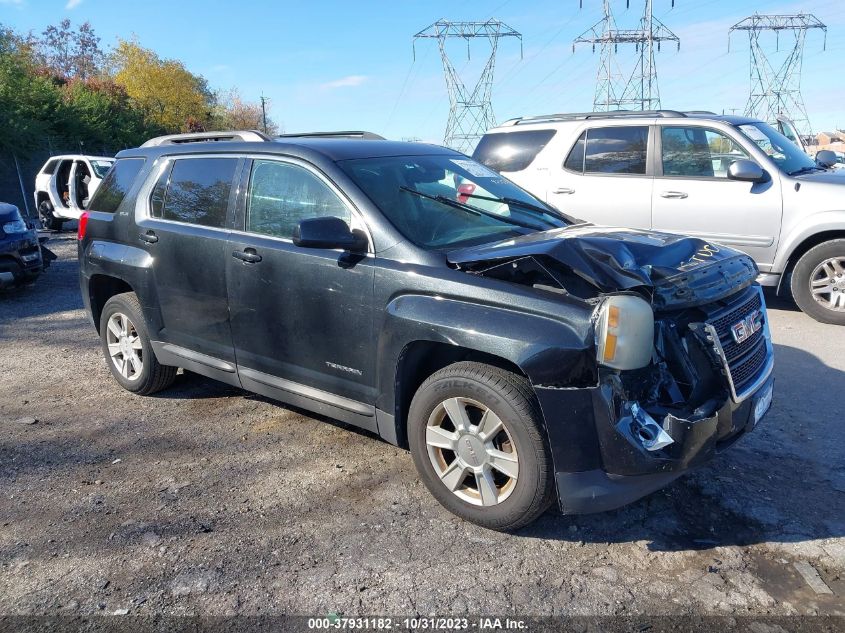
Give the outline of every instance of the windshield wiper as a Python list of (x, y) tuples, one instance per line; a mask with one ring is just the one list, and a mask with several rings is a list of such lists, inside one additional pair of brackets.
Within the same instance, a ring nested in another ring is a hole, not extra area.
[(424, 193), (406, 186), (400, 186), (399, 189), (426, 199), (429, 199), (454, 208), (479, 216), (486, 216), (500, 221), (509, 224), (529, 229), (542, 231), (547, 230), (545, 227), (504, 217), (495, 213), (489, 212), (470, 205), (465, 204), (442, 195), (432, 195)]
[(787, 173), (790, 176), (794, 176), (803, 174), (813, 170), (818, 170), (825, 171), (827, 170), (819, 166), (805, 166), (793, 171)]
[(573, 224), (577, 222), (575, 219), (566, 215), (555, 209), (549, 208), (544, 208), (538, 205), (515, 198), (509, 197), (503, 197), (499, 198), (490, 196), (485, 196), (477, 194), (465, 193), (458, 194), (463, 197), (478, 199), (489, 201), (502, 203), (513, 206), (557, 217)]

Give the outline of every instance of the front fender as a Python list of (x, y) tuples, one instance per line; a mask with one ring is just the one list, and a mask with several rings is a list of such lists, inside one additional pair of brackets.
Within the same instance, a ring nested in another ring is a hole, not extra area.
[(590, 307), (560, 304), (560, 320), (511, 308), (425, 295), (403, 295), (392, 300), (388, 305), (378, 344), (380, 398), (379, 409), (392, 412), (396, 370), (403, 351), (410, 344), (419, 341), (442, 343), (503, 358), (521, 369), (534, 386), (561, 387), (577, 387), (596, 386), (598, 382)]
[(845, 233), (845, 210), (829, 210), (811, 214), (803, 218), (791, 228), (785, 238), (781, 240), (781, 244), (774, 262), (772, 272), (783, 273), (790, 258), (795, 251), (805, 240), (823, 232), (833, 232), (837, 231)]

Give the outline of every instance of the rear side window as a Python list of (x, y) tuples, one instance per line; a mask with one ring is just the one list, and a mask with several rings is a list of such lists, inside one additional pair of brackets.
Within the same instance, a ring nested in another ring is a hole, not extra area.
[(563, 166), (569, 170), (586, 173), (619, 174), (629, 174), (642, 175), (646, 173), (646, 163), (648, 139), (648, 126), (626, 126), (624, 127), (609, 127), (589, 129), (579, 137), (566, 159)]
[(481, 139), (473, 154), (473, 158), (491, 169), (501, 172), (514, 172), (526, 169), (552, 138), (555, 134), (555, 130), (528, 130), (519, 132), (488, 134)]
[(50, 175), (53, 174), (59, 161), (57, 159), (53, 159), (46, 163), (43, 167), (41, 171), (42, 174), (46, 174)]
[(169, 170), (165, 170), (154, 187), (151, 198), (151, 209), (153, 217), (222, 229), (226, 223), (226, 215), (232, 186), (238, 161), (238, 158), (187, 158), (174, 160)]
[(89, 210), (110, 213), (115, 212), (132, 186), (144, 164), (145, 158), (127, 158), (117, 160), (95, 193), (88, 206)]

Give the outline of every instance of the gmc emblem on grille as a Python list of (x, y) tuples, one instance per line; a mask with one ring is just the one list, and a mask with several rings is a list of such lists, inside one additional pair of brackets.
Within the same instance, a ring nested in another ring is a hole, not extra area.
[(736, 343), (740, 344), (746, 340), (762, 328), (762, 312), (759, 310), (755, 310), (739, 322), (731, 326), (731, 334)]

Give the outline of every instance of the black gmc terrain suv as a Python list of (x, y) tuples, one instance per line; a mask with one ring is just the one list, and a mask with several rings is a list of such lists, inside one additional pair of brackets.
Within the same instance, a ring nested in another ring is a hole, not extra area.
[(249, 131), (160, 137), (120, 154), (79, 223), (81, 290), (114, 377), (126, 390), (145, 395), (169, 387), (179, 367), (364, 428), (410, 451), (422, 479), (438, 501), (455, 514), (486, 527), (505, 530), (528, 524), (556, 500), (564, 514), (608, 510), (642, 497), (710, 458), (756, 425), (771, 404), (773, 355), (764, 302), (750, 257), (718, 245), (676, 235), (594, 226), (567, 216), (466, 156), (439, 146), (385, 141), (365, 132), (271, 138)]

